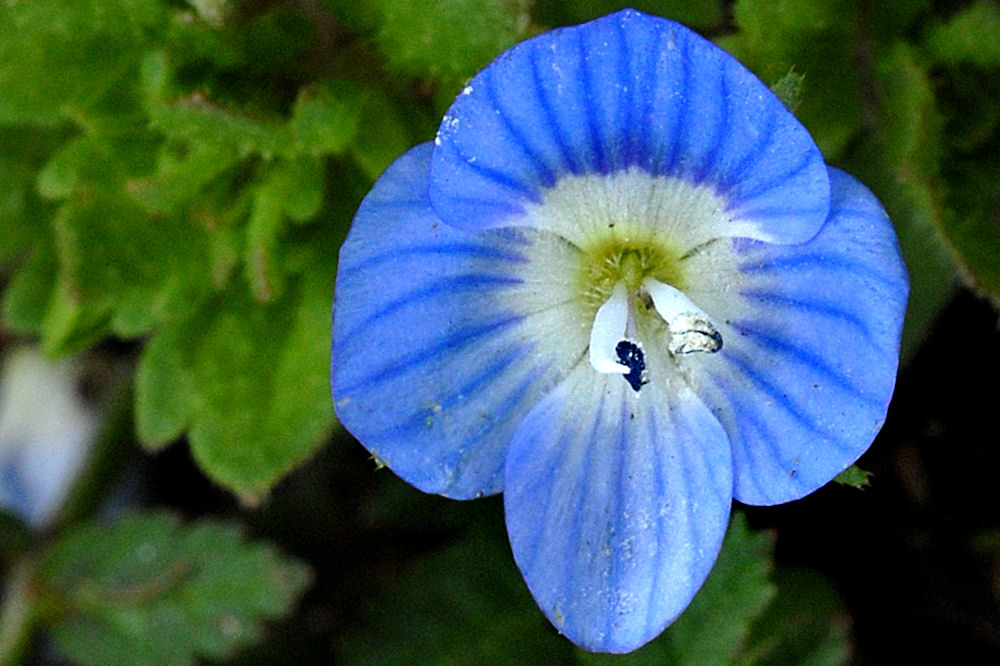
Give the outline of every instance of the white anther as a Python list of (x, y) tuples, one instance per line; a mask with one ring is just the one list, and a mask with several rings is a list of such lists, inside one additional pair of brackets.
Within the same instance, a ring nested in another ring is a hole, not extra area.
[(618, 343), (624, 338), (629, 316), (629, 299), (627, 290), (623, 282), (618, 282), (614, 287), (610, 296), (598, 309), (595, 315), (590, 337), (589, 358), (591, 365), (600, 373), (609, 374), (613, 373), (627, 374), (631, 371), (627, 366), (619, 363), (616, 348)]
[(642, 288), (649, 296), (657, 312), (667, 324), (670, 334), (668, 349), (673, 355), (697, 352), (714, 353), (722, 347), (722, 338), (713, 324), (709, 316), (696, 305), (681, 291), (650, 277), (643, 279)]

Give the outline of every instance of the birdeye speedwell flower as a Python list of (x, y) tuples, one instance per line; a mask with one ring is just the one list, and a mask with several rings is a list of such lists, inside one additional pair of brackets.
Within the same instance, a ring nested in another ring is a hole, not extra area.
[(538, 605), (558, 630), (588, 650), (631, 651), (657, 635), (682, 612), (705, 579), (718, 553), (733, 502), (775, 504), (799, 498), (827, 483), (865, 451), (882, 425), (895, 380), (907, 280), (890, 222), (874, 197), (852, 177), (827, 166), (809, 134), (763, 83), (723, 51), (677, 23), (627, 10), (591, 22), (542, 34), (508, 50), (471, 80), (449, 109), (433, 142), (413, 148), (386, 171), (362, 204), (341, 252), (333, 324), (332, 387), (339, 420), (380, 460), (408, 482), (427, 492), (466, 499), (503, 491), (508, 532), (515, 559)]

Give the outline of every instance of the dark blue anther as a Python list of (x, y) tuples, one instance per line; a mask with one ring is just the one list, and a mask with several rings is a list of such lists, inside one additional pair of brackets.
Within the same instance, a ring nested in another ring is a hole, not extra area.
[(616, 352), (619, 363), (628, 367), (629, 371), (624, 377), (634, 391), (638, 392), (643, 384), (647, 383), (645, 377), (645, 366), (644, 355), (640, 347), (636, 344), (628, 340), (621, 340), (616, 346)]

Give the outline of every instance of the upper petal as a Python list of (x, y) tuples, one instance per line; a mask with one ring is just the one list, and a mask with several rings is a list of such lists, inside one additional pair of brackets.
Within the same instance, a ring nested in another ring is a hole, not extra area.
[(658, 378), (636, 394), (619, 375), (599, 375), (583, 362), (530, 412), (514, 437), (506, 467), (504, 494), (507, 526), (515, 559), (540, 607), (555, 627), (589, 651), (631, 652), (660, 633), (686, 607), (704, 581), (719, 551), (731, 505), (731, 460), (726, 435), (713, 415), (680, 381), (668, 383), (652, 355)]
[(566, 271), (561, 263), (572, 258), (559, 240), (527, 230), (497, 230), (466, 234), (442, 224), (429, 207), (426, 190), (430, 146), (426, 143), (411, 150), (389, 168), (363, 202), (340, 252), (333, 323), (332, 388), (338, 417), (343, 425), (397, 474), (420, 489), (463, 499), (501, 489), (503, 461), (514, 429), (541, 394), (555, 384), (587, 348), (587, 330), (568, 303), (567, 287), (549, 279), (548, 271)]
[(719, 48), (678, 23), (629, 9), (581, 25), (548, 32), (515, 46), (478, 74), (452, 104), (439, 129), (432, 165), (431, 198), (438, 213), (449, 224), (469, 229), (532, 223), (524, 218), (526, 208), (543, 200), (545, 191), (565, 177), (612, 173), (634, 167), (655, 176), (679, 178), (695, 185), (709, 185), (726, 203), (725, 217), (732, 224), (733, 235), (783, 243), (807, 241), (821, 228), (829, 208), (829, 184), (822, 156), (805, 129), (759, 79)]
[[(702, 277), (688, 293), (717, 318), (725, 345), (717, 355), (682, 361), (700, 395), (725, 426), (733, 445), (735, 498), (750, 504), (776, 504), (801, 497), (823, 485), (852, 463), (867, 449), (882, 426), (894, 387), (899, 355), (899, 341), (909, 286), (892, 226), (875, 197), (852, 177), (831, 168), (833, 195), (831, 216), (817, 237), (799, 247), (744, 242), (691, 257), (692, 270)], [(719, 261), (719, 253), (727, 253), (726, 262)], [(728, 274), (719, 267), (729, 264)]]

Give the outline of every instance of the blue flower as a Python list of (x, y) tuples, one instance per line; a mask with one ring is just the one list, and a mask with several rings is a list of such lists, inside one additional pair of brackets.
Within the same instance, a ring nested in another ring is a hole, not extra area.
[(627, 10), (578, 26), (548, 32), (509, 49), (471, 81), (446, 113), (434, 142), (413, 148), (388, 169), (362, 204), (340, 255), (333, 329), (332, 386), (339, 419), (372, 453), (408, 482), (427, 492), (466, 499), (502, 491), (513, 556), (541, 609), (560, 632), (590, 651), (629, 652), (653, 638), (680, 614), (704, 581), (719, 551), (733, 499), (760, 506), (796, 500), (825, 484), (865, 452), (883, 423), (897, 373), (899, 337), (908, 287), (892, 227), (876, 199), (852, 177), (827, 166), (810, 136), (765, 85), (720, 49), (675, 22)]
[(0, 377), (0, 507), (17, 515), (34, 527), (42, 528), (54, 519), (86, 462), (93, 447), (98, 425), (97, 415), (78, 396), (74, 385), (80, 369), (70, 362), (48, 363), (40, 352), (32, 348), (19, 348), (4, 357)]

